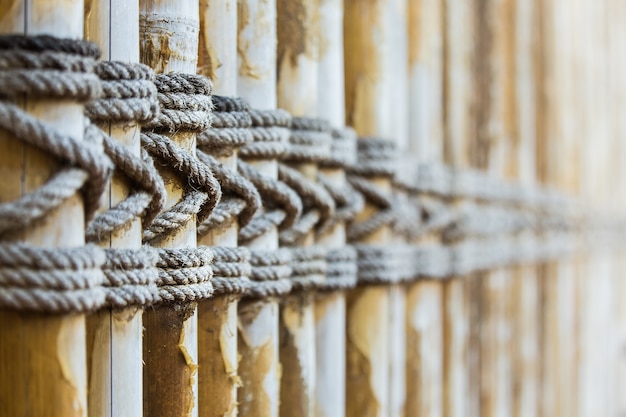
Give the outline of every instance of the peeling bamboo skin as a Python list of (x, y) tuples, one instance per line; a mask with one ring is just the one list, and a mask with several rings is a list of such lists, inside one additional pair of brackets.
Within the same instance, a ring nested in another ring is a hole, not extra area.
[[(170, 417), (198, 417), (198, 387), (197, 383), (198, 351), (198, 319), (195, 302), (184, 305), (163, 304), (144, 311), (144, 341), (143, 346), (144, 368), (144, 384), (143, 407), (145, 416), (160, 415)], [(197, 1), (163, 0), (140, 0), (140, 61), (154, 69), (158, 73), (175, 71), (194, 74), (196, 70), (198, 55), (199, 10)], [(195, 247), (197, 243), (195, 215), (187, 224), (155, 242), (155, 246), (168, 248)], [(181, 200), (186, 182), (174, 168), (158, 166), (159, 172), (163, 178), (167, 193), (166, 210)], [(190, 153), (195, 154), (196, 138), (194, 133), (178, 132), (170, 138)]]
[(282, 370), (278, 357), (279, 344), (277, 331), (279, 318), (278, 305), (275, 300), (244, 300), (239, 303), (239, 355), (240, 359), (239, 372), (242, 384), (238, 391), (239, 411), (240, 416), (261, 417), (277, 417), (279, 413), (279, 390)]
[(283, 369), (280, 390), (280, 415), (286, 417), (295, 415), (300, 416), (313, 416), (314, 412), (315, 362), (315, 333), (313, 303), (313, 294), (308, 293), (290, 295), (281, 302), (280, 313), (279, 355), (282, 369)]
[(410, 285), (407, 292), (407, 316), (406, 320), (407, 354), (407, 395), (404, 416), (443, 417), (443, 308), (443, 285), (436, 281), (421, 281)]
[[(30, 416), (71, 417), (86, 416), (87, 401), (85, 317), (82, 313), (59, 316), (0, 310), (0, 402), (0, 415), (21, 417)], [(83, 1), (19, 1), (4, 1), (0, 10), (0, 33), (51, 34), (60, 37), (81, 38), (83, 31)], [(3, 179), (0, 189), (0, 202), (12, 201), (44, 184), (60, 167), (59, 163), (44, 153), (20, 142), (3, 131), (0, 135), (0, 173)], [(75, 247), (84, 244), (82, 198), (75, 194), (42, 220), (22, 232), (6, 237), (11, 241), (25, 241), (37, 246), (51, 247), (60, 246)], [(70, 101), (34, 100), (22, 101), (22, 108), (38, 119), (46, 121), (62, 132), (78, 138), (83, 138), (83, 106)]]
[(389, 319), (389, 290), (384, 286), (368, 286), (355, 289), (348, 293), (347, 302), (347, 329), (346, 352), (347, 369), (346, 374), (346, 417), (376, 417), (388, 415), (388, 386), (389, 340), (383, 335), (387, 335)]
[(232, 296), (219, 296), (198, 303), (198, 324), (199, 368), (198, 378), (199, 416), (210, 416), (231, 417), (237, 415), (237, 389), (241, 383), (237, 371), (238, 364), (237, 345), (237, 299)]
[(197, 359), (193, 358), (187, 348), (189, 342), (197, 337), (197, 319), (196, 304), (180, 306), (165, 305), (146, 310), (144, 314), (144, 368), (151, 371), (144, 373), (144, 415), (181, 416), (188, 416), (197, 415), (197, 408), (194, 404), (195, 392), (195, 383), (197, 371)]

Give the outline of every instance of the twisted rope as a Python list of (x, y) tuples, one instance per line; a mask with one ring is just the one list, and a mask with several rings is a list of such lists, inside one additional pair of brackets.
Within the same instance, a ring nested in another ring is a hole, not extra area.
[(227, 227), (233, 220), (238, 219), (240, 227), (245, 227), (261, 207), (261, 197), (250, 181), (238, 173), (220, 163), (214, 156), (230, 156), (235, 149), (251, 142), (253, 137), (250, 131), (251, 121), (248, 104), (243, 99), (218, 96), (213, 96), (214, 106), (214, 114), (213, 126), (199, 135), (197, 143), (199, 149), (198, 158), (214, 172), (223, 192), (223, 198), (210, 216), (198, 226), (198, 234), (203, 235), (214, 229)]
[(302, 217), (290, 228), (280, 233), (280, 242), (284, 245), (293, 245), (315, 227), (322, 227), (331, 219), (334, 214), (335, 210), (334, 200), (325, 188), (309, 180), (301, 173), (283, 164), (279, 164), (278, 169), (279, 180), (283, 182), (297, 193), (302, 201), (304, 210)]
[(266, 212), (257, 214), (239, 233), (239, 240), (245, 243), (265, 233), (274, 226), (279, 226), (282, 228), (288, 228), (294, 225), (302, 211), (302, 202), (296, 193), (282, 182), (273, 180), (262, 174), (251, 166), (242, 161), (238, 164), (239, 172), (249, 180), (257, 189), (265, 206)]
[(291, 263), (292, 273), (290, 279), (292, 282), (292, 291), (305, 291), (325, 285), (326, 279), (326, 249), (319, 246), (304, 247), (290, 248), (291, 252)]
[(156, 267), (158, 259), (158, 252), (152, 248), (145, 246), (139, 250), (133, 249), (104, 249), (106, 260), (102, 267), (102, 271), (105, 277), (104, 286), (107, 307), (122, 308), (133, 305), (142, 306), (148, 306), (158, 301), (158, 290), (156, 284), (160, 273)]
[(214, 256), (212, 267), (213, 277), (212, 282), (214, 289), (214, 295), (235, 294), (242, 294), (246, 292), (251, 285), (249, 279), (252, 274), (252, 268), (250, 263), (251, 255), (249, 250), (244, 247), (213, 247), (212, 249)]
[(156, 265), (159, 269), (156, 283), (158, 287), (158, 302), (185, 303), (197, 301), (211, 297), (213, 293), (213, 287), (211, 280), (213, 273), (212, 263), (214, 255), (212, 248), (202, 246), (195, 248), (157, 249), (159, 257)]
[(85, 312), (100, 308), (105, 302), (105, 294), (102, 287), (105, 278), (101, 269), (105, 261), (104, 251), (93, 245), (76, 248), (36, 248), (29, 245), (17, 243), (0, 243), (0, 308), (50, 313)]
[(252, 268), (251, 273), (251, 281), (250, 286), (244, 295), (247, 298), (264, 298), (284, 295), (290, 292), (292, 288), (293, 282), (289, 279), (292, 274), (291, 259), (291, 252), (287, 249), (277, 249), (275, 250), (255, 250), (251, 252), (251, 256), (250, 263)]
[[(130, 180), (133, 186), (128, 197), (121, 201), (114, 207), (98, 215), (87, 227), (86, 236), (88, 241), (99, 242), (111, 233), (128, 226), (135, 218), (142, 217), (145, 226), (149, 224), (163, 207), (166, 197), (163, 181), (154, 168), (152, 162), (146, 154), (140, 159), (130, 151), (102, 132), (101, 134), (105, 153), (113, 162), (117, 171)], [(146, 65), (115, 62), (101, 62), (95, 68), (96, 72), (103, 80), (104, 97), (89, 103), (84, 111), (92, 121), (103, 123), (123, 123), (131, 121), (141, 123), (153, 118), (158, 111), (158, 103), (156, 99), (156, 89), (152, 81), (154, 74)]]
[(252, 136), (252, 143), (247, 144), (240, 149), (240, 156), (245, 159), (277, 159), (285, 154), (287, 149), (290, 133), (289, 128), (291, 121), (291, 117), (289, 113), (281, 109), (275, 110), (261, 110), (249, 109), (249, 113), (251, 120), (251, 126), (249, 130)]

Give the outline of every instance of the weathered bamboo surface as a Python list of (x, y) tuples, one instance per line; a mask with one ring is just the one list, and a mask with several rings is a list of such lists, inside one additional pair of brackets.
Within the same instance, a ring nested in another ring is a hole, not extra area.
[[(85, 314), (52, 315), (0, 310), (0, 371), (2, 375), (0, 386), (0, 414), (15, 416), (84, 416), (87, 409), (87, 372)], [(47, 34), (60, 37), (83, 38), (83, 2), (9, 1), (0, 6), (0, 34), (14, 33), (28, 35)], [(40, 187), (61, 168), (61, 163), (35, 148), (24, 144), (5, 131), (0, 132), (0, 169), (4, 179), (0, 188), (0, 198), (2, 202), (12, 201)], [(77, 247), (84, 244), (83, 220), (84, 216), (82, 197), (75, 193), (59, 207), (39, 222), (14, 236), (11, 240), (26, 242), (38, 247)], [(78, 139), (83, 139), (83, 106), (72, 100), (55, 100), (32, 97), (21, 101), (20, 106), (29, 114), (61, 131)]]
[[(318, 234), (317, 223), (302, 238), (286, 247), (281, 220), (245, 243), (253, 255), (285, 249), (288, 255), (315, 244), (329, 251), (349, 246), (359, 255), (356, 264), (338, 265), (356, 270), (360, 282), (351, 290), (306, 289), (262, 298), (228, 295), (182, 305), (173, 303), (55, 315), (0, 308), (0, 415), (11, 417), (223, 416), (390, 417), (562, 417), (621, 416), (626, 412), (626, 323), (623, 234), (626, 223), (626, 117), (626, 6), (622, 0), (150, 0), (23, 1), (0, 1), (0, 33), (43, 34), (94, 41), (102, 50), (101, 60), (141, 61), (159, 73), (182, 72), (210, 77), (215, 95), (244, 98), (250, 106), (239, 117), (257, 118), (255, 145), (287, 141), (255, 158), (244, 145), (228, 157), (215, 154), (223, 166), (242, 175), (249, 164), (279, 190), (257, 214), (285, 214), (291, 191), (306, 211), (316, 198), (278, 178), (285, 166), (299, 170), (309, 185), (325, 190), (336, 205), (350, 188), (366, 203), (353, 220), (344, 220)], [(0, 216), (8, 203), (27, 195), (72, 163), (58, 162), (0, 129)], [(0, 232), (1, 245), (23, 242), (38, 247), (84, 247), (84, 198), (75, 192), (58, 207), (17, 234)], [(358, 162), (331, 164), (289, 159), (298, 145), (311, 145), (324, 134), (293, 135), (304, 118), (319, 119), (334, 129), (353, 128), (358, 137)], [(7, 119), (6, 103), (12, 100), (28, 114), (79, 140), (84, 137), (84, 106), (73, 100), (42, 99), (35, 94), (6, 98), (0, 90), (0, 122)], [(161, 249), (237, 246), (242, 232), (237, 220), (198, 238), (195, 214), (153, 245)], [(6, 258), (0, 264), (0, 306), (10, 305), (6, 293), (28, 287), (33, 276), (53, 282), (57, 275), (15, 269)], [(41, 77), (39, 65), (15, 54), (0, 38), (0, 87), (14, 76)], [(158, 160), (155, 165), (167, 188), (167, 209), (179, 203), (193, 181)], [(107, 237), (101, 247), (139, 249), (142, 245), (142, 222), (138, 220)], [(317, 259), (303, 266), (294, 261), (274, 276), (248, 260), (249, 288), (289, 271), (297, 284), (296, 266), (321, 275)], [(134, 155), (140, 155), (140, 125), (99, 126)], [(100, 207), (110, 209), (133, 193), (137, 185), (114, 174)], [(166, 135), (193, 156), (196, 149), (195, 134), (174, 129)], [(279, 108), (290, 114), (275, 125), (262, 119)], [(173, 91), (160, 103), (167, 110), (186, 93)], [(65, 52), (45, 53), (54, 67)], [(500, 228), (496, 209), (512, 215)], [(359, 227), (371, 220), (381, 222), (360, 234)], [(515, 253), (499, 256), (498, 242)], [(211, 107), (195, 97), (186, 105)], [(432, 226), (440, 214), (449, 219)]]

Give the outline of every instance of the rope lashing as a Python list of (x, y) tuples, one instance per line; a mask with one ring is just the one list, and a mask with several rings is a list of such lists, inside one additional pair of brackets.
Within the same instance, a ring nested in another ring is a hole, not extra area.
[(289, 128), (291, 121), (291, 117), (289, 113), (281, 109), (273, 110), (264, 110), (250, 109), (249, 114), (251, 118), (251, 126), (249, 130), (252, 136), (253, 141), (240, 149), (239, 155), (245, 159), (277, 159), (286, 153), (290, 132)]
[(294, 245), (316, 226), (321, 227), (333, 217), (335, 209), (334, 200), (324, 187), (309, 180), (301, 173), (283, 164), (279, 164), (278, 171), (279, 180), (284, 183), (296, 192), (302, 201), (303, 207), (303, 213), (299, 220), (290, 228), (280, 233), (280, 242), (284, 245)]
[(272, 297), (277, 297), (289, 293), (294, 283), (289, 279), (292, 275), (291, 256), (291, 251), (287, 248), (272, 250), (255, 250), (251, 252), (251, 257), (250, 261), (252, 269), (250, 286), (245, 293), (243, 297), (254, 299)]
[(153, 158), (162, 165), (175, 168), (187, 182), (188, 186), (181, 201), (158, 215), (144, 233), (144, 242), (150, 241), (182, 226), (196, 216), (198, 222), (203, 222), (217, 205), (221, 197), (221, 188), (212, 171), (205, 165), (165, 135), (157, 132), (176, 132), (185, 131), (199, 133), (209, 128), (212, 106), (210, 93), (212, 88), (210, 81), (206, 77), (189, 74), (159, 74), (155, 79), (161, 111), (160, 115), (148, 124), (141, 136), (142, 145)]
[[(88, 241), (97, 242), (103, 239), (111, 233), (127, 226), (136, 218), (141, 218), (145, 226), (149, 225), (165, 204), (166, 196), (163, 181), (154, 168), (152, 160), (146, 155), (142, 159), (102, 132), (104, 151), (114, 163), (118, 173), (124, 175), (132, 185), (129, 196), (110, 209), (98, 215), (87, 227), (86, 236)], [(102, 124), (107, 123), (119, 124), (132, 121), (139, 123), (152, 119), (158, 112), (157, 92), (153, 83), (154, 73), (147, 66), (140, 64), (129, 64), (118, 62), (101, 62), (96, 67), (96, 72), (103, 81), (104, 96), (88, 104), (85, 109), (85, 113), (93, 122)]]
[(105, 293), (102, 287), (104, 276), (101, 268), (105, 262), (105, 252), (93, 245), (89, 245), (77, 248), (36, 248), (26, 244), (12, 243), (0, 243), (0, 308), (50, 313), (87, 312), (100, 308), (105, 303)]
[(223, 193), (223, 197), (211, 215), (203, 222), (198, 225), (198, 232), (201, 236), (206, 234), (211, 230), (227, 227), (237, 217), (240, 227), (246, 226), (261, 206), (261, 197), (252, 183), (234, 170), (226, 167), (214, 157), (221, 156), (229, 156), (238, 148), (252, 142), (252, 135), (250, 131), (251, 121), (248, 104), (243, 99), (218, 96), (213, 96), (214, 109), (212, 127), (201, 133), (198, 137), (198, 158), (211, 169), (219, 182)]
[(358, 241), (384, 227), (393, 225), (396, 217), (393, 207), (394, 201), (392, 192), (381, 190), (371, 179), (375, 177), (391, 180), (395, 172), (394, 162), (396, 153), (394, 143), (376, 138), (362, 138), (357, 141), (358, 151), (358, 163), (350, 169), (348, 179), (351, 185), (362, 194), (366, 202), (376, 209), (375, 213), (368, 219), (353, 222), (348, 226), (347, 236), (349, 241)]
[(211, 281), (214, 288), (214, 296), (228, 294), (232, 295), (245, 293), (251, 285), (250, 278), (252, 274), (252, 268), (250, 263), (251, 255), (249, 249), (244, 247), (212, 247), (214, 255), (212, 266), (213, 277)]
[(148, 246), (144, 246), (140, 250), (132, 249), (115, 249), (109, 248), (105, 249), (106, 260), (102, 268), (105, 278), (104, 286), (107, 306), (118, 308), (122, 308), (130, 306), (148, 306), (158, 301), (158, 290), (156, 284), (159, 274), (156, 264), (159, 258), (158, 251)]
[(240, 161), (238, 165), (239, 172), (251, 181), (258, 191), (261, 196), (266, 212), (257, 214), (244, 228), (240, 229), (239, 236), (240, 241), (245, 243), (264, 234), (273, 227), (277, 226), (283, 229), (293, 226), (300, 216), (302, 212), (302, 202), (296, 192), (280, 181), (274, 180), (262, 174), (247, 163)]
[(197, 301), (211, 297), (213, 293), (213, 287), (211, 280), (213, 273), (212, 263), (214, 256), (212, 248), (201, 246), (196, 248), (158, 249), (159, 259), (156, 264), (159, 269), (157, 282), (159, 298), (157, 302), (180, 303), (185, 303)]
[[(246, 226), (239, 230), (239, 241), (245, 244), (277, 227), (283, 230), (292, 227), (299, 218), (302, 212), (302, 202), (297, 194), (285, 184), (262, 173), (250, 164), (240, 161), (238, 165), (238, 172), (251, 181), (260, 194), (264, 209), (256, 214)], [(285, 110), (249, 110), (252, 124), (249, 130), (252, 134), (253, 142), (241, 148), (239, 153), (240, 157), (247, 161), (270, 159), (276, 159), (282, 157), (286, 151), (290, 134), (289, 127), (292, 118)]]
[(358, 257), (355, 249), (351, 246), (344, 246), (344, 247), (333, 249), (329, 249), (326, 254), (326, 279), (322, 286), (317, 287), (321, 290), (326, 291), (346, 290), (355, 287), (357, 283), (357, 275), (358, 271), (357, 262)]
[(292, 291), (304, 291), (311, 290), (318, 287), (324, 286), (326, 279), (326, 273), (327, 269), (326, 260), (326, 248), (319, 246), (310, 246), (308, 247), (298, 247), (290, 248), (291, 254), (291, 262), (292, 274), (290, 278), (292, 282)]
[[(64, 167), (54, 174), (43, 185), (14, 201), (0, 204), (0, 236), (20, 231), (42, 218), (79, 191), (83, 193), (86, 221), (92, 218), (112, 171), (112, 163), (102, 152), (102, 145), (96, 128), (85, 121), (84, 141), (79, 140), (28, 114), (14, 103), (24, 95), (30, 98), (55, 98), (84, 103), (99, 97), (102, 91), (100, 81), (93, 71), (99, 51), (95, 45), (88, 42), (42, 36), (2, 35), (0, 41), (0, 128), (9, 133), (17, 140), (38, 149), (62, 163)], [(105, 254), (100, 248), (91, 245), (75, 248), (38, 248), (22, 243), (0, 243), (0, 308), (51, 313), (84, 312), (100, 308), (105, 302), (103, 266), (105, 262)]]

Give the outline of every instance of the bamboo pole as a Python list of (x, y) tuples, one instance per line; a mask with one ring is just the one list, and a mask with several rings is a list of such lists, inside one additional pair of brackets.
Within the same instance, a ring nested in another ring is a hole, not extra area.
[[(617, 213), (613, 179), (619, 168), (614, 163), (618, 147), (613, 141), (615, 126), (622, 117), (613, 111), (618, 105), (617, 97), (622, 80), (613, 78), (613, 70), (618, 64), (614, 60), (620, 53), (614, 49), (615, 43), (622, 45), (621, 40), (612, 39), (612, 33), (616, 24), (611, 18), (615, 13), (610, 0), (592, 3), (579, 1), (572, 17), (574, 28), (584, 22), (590, 26), (587, 36), (575, 32), (578, 45), (573, 51), (576, 62), (582, 62), (575, 77), (579, 84), (577, 99), (579, 130), (581, 142), (580, 195), (593, 209), (613, 217)], [(616, 415), (610, 413), (612, 386), (610, 379), (610, 369), (613, 365), (609, 354), (615, 330), (611, 318), (614, 266), (612, 260), (614, 250), (610, 247), (601, 247), (601, 250), (589, 251), (582, 264), (578, 285), (580, 292), (577, 309), (579, 316), (579, 371), (577, 403), (579, 416), (604, 415)]]
[[(347, 124), (353, 126), (360, 137), (374, 136), (389, 140), (393, 132), (392, 119), (391, 71), (389, 57), (391, 29), (389, 15), (392, 3), (388, 1), (376, 1), (345, 0), (344, 6), (345, 90)], [(348, 293), (347, 306), (347, 338), (346, 415), (350, 417), (363, 416), (387, 416), (390, 410), (389, 395), (389, 289), (385, 286), (360, 286)], [(391, 241), (391, 231), (387, 226), (358, 242), (383, 246)], [(391, 191), (390, 180), (376, 177), (372, 182), (382, 191)], [(356, 220), (368, 219), (377, 209), (367, 204)]]
[[(278, 106), (288, 111), (295, 117), (316, 117), (318, 107), (319, 31), (318, 0), (277, 0), (277, 94)], [(288, 295), (281, 303), (280, 322), (280, 359), (282, 366), (282, 373), (280, 397), (280, 415), (286, 417), (294, 415), (313, 416), (314, 412), (315, 374), (316, 361), (315, 348), (315, 326), (313, 292), (301, 292)], [(317, 182), (317, 164), (306, 162), (292, 165), (311, 182)], [(314, 231), (310, 231), (299, 243), (300, 246), (312, 246), (314, 242)]]
[[(239, 356), (241, 360), (238, 370), (242, 385), (238, 390), (239, 412), (242, 416), (277, 417), (279, 406), (280, 366), (278, 354), (278, 305), (275, 299), (265, 300), (244, 300), (239, 303)], [(252, 107), (258, 109), (276, 109), (276, 0), (238, 0), (238, 77), (237, 82), (238, 94), (249, 102)], [(248, 246), (252, 249), (274, 250), (278, 248), (278, 238), (276, 228), (254, 240)], [(258, 170), (272, 179), (277, 179), (277, 164), (275, 160), (249, 161)]]
[[(87, 411), (85, 314), (74, 314), (54, 316), (5, 310), (0, 310), (0, 395), (0, 414), (10, 416), (85, 416)], [(60, 37), (81, 38), (83, 33), (83, 2), (41, 1), (12, 1), (0, 7), (0, 32), (30, 35), (49, 34)], [(3, 180), (0, 186), (0, 200), (11, 201), (41, 186), (60, 168), (59, 162), (49, 158), (42, 152), (19, 142), (5, 131), (0, 136), (0, 170)], [(74, 195), (42, 220), (13, 238), (36, 246), (53, 247), (76, 247), (84, 244), (82, 197)], [(83, 106), (71, 101), (64, 102), (30, 98), (23, 101), (22, 108), (31, 115), (50, 124), (63, 133), (78, 138), (83, 138)]]
[[(514, 179), (518, 174), (519, 168), (510, 149), (518, 143), (515, 97), (515, 31), (516, 26), (514, 2), (509, 0), (494, 0), (478, 5), (476, 13), (476, 30), (477, 36), (475, 73), (478, 91), (476, 122), (477, 126), (475, 142), (472, 147), (472, 162), (477, 168), (486, 170), (494, 177)], [(513, 375), (512, 335), (513, 329), (513, 270), (509, 268), (499, 268), (484, 274), (480, 299), (474, 301), (482, 304), (480, 349), (481, 367), (481, 416), (504, 416), (512, 413)]]
[[(443, 120), (442, 116), (443, 72), (443, 2), (438, 0), (409, 1), (409, 45), (408, 49), (409, 65), (409, 99), (410, 153), (423, 163), (441, 163), (443, 154)], [(407, 393), (405, 416), (442, 417), (443, 411), (443, 283), (431, 280), (421, 280), (410, 285), (407, 291), (406, 335), (407, 341), (406, 389)], [(425, 236), (412, 243), (417, 245), (439, 242), (440, 236)]]
[[(108, 309), (99, 311), (87, 317), (88, 400), (89, 416), (114, 416), (119, 415), (142, 416), (142, 403), (136, 399), (141, 397), (143, 391), (142, 372), (142, 320), (143, 310), (139, 307), (130, 307), (118, 310)], [(124, 2), (112, 0), (88, 0), (85, 5), (85, 38), (96, 43), (102, 50), (101, 60), (113, 60), (134, 63), (139, 62), (139, 11), (138, 2)], [(140, 152), (140, 128), (136, 123), (110, 124), (102, 127), (111, 136), (130, 149), (137, 156)], [(140, 218), (136, 218), (130, 226), (114, 233), (103, 244), (107, 247), (140, 249), (142, 243)], [(126, 178), (115, 176), (112, 179), (105, 208), (113, 207), (128, 196), (130, 190)]]
[[(479, 372), (480, 358), (474, 344), (480, 335), (479, 322), (480, 311), (478, 303), (471, 303), (479, 293), (480, 279), (474, 275), (466, 277), (453, 277), (444, 283), (444, 345), (443, 349), (444, 361), (444, 370), (443, 415), (447, 417), (466, 416), (478, 417), (480, 413), (480, 397), (478, 392), (480, 376)], [(474, 47), (474, 31), (471, 6), (473, 2), (444, 0), (444, 59), (443, 80), (444, 159), (445, 163), (454, 167), (468, 168), (470, 161), (470, 138), (474, 136), (472, 123), (473, 117), (472, 72), (472, 54)]]
[[(545, 126), (538, 143), (543, 145), (537, 152), (543, 164), (540, 170), (541, 179), (547, 184), (575, 194), (578, 182), (579, 150), (577, 145), (578, 135), (573, 122), (576, 118), (568, 115), (574, 110), (571, 96), (575, 90), (569, 59), (572, 45), (568, 38), (573, 28), (568, 25), (570, 6), (561, 1), (541, 4), (541, 21), (545, 44), (542, 48), (542, 85), (545, 90), (544, 107), (539, 109), (543, 114)], [(545, 415), (562, 415), (575, 416), (575, 407), (571, 400), (576, 394), (574, 388), (577, 383), (576, 360), (576, 327), (577, 269), (575, 261), (561, 260), (545, 264), (543, 280), (543, 312), (542, 359), (543, 363), (541, 412)]]
[[(199, 415), (224, 417), (237, 415), (237, 390), (239, 383), (237, 372), (238, 363), (237, 348), (237, 297), (225, 295), (202, 301), (198, 304), (198, 324), (199, 368), (198, 373), (199, 395)], [(215, 94), (234, 97), (237, 93), (237, 5), (235, 0), (200, 0), (199, 5), (200, 25), (198, 67), (198, 73), (207, 76), (212, 80)], [(226, 227), (214, 231), (198, 239), (198, 245), (237, 247), (238, 226), (236, 221)], [(236, 171), (237, 155), (235, 151), (231, 156), (219, 158), (226, 167)]]
[[(315, 342), (316, 362), (315, 417), (342, 417), (345, 413), (346, 402), (345, 391), (346, 359), (346, 299), (344, 290), (318, 294), (315, 301)], [(333, 128), (342, 128), (345, 122), (343, 27), (343, 0), (320, 0), (319, 16), (320, 52), (318, 74), (318, 116), (329, 121)], [(317, 237), (317, 242), (330, 249), (343, 247), (346, 243), (345, 224), (339, 223), (327, 232)], [(346, 182), (345, 173), (342, 168), (324, 168), (319, 169), (335, 186), (342, 187)]]
[[(408, 66), (408, 0), (392, 0), (388, 14), (390, 33), (390, 47), (389, 52), (391, 89), (392, 102), (398, 105), (391, 114), (392, 120), (391, 140), (395, 142), (399, 152), (402, 156), (408, 151), (409, 133), (409, 100), (408, 93), (409, 87)], [(388, 388), (389, 396), (389, 413), (393, 416), (398, 416), (403, 414), (406, 402), (407, 392), (406, 378), (407, 350), (406, 316), (407, 306), (407, 286), (403, 284), (392, 284), (389, 289), (389, 384)], [(403, 245), (407, 239), (394, 233), (390, 241)], [(395, 190), (402, 197), (409, 198), (403, 190)]]
[[(144, 385), (143, 406), (145, 415), (198, 416), (198, 387), (197, 383), (198, 339), (197, 305), (192, 303), (184, 306), (163, 305), (147, 310), (144, 315), (144, 326), (145, 330), (143, 347), (144, 367)], [(198, 2), (193, 0), (140, 0), (140, 60), (151, 67), (158, 73), (173, 71), (187, 73), (196, 73), (198, 34)], [(161, 240), (158, 246), (166, 248), (196, 247), (196, 223), (194, 218), (186, 224)], [(169, 167), (159, 167), (165, 183), (167, 192), (166, 210), (181, 199), (187, 181)], [(195, 154), (195, 133), (180, 132), (171, 136), (172, 140), (189, 152)]]

